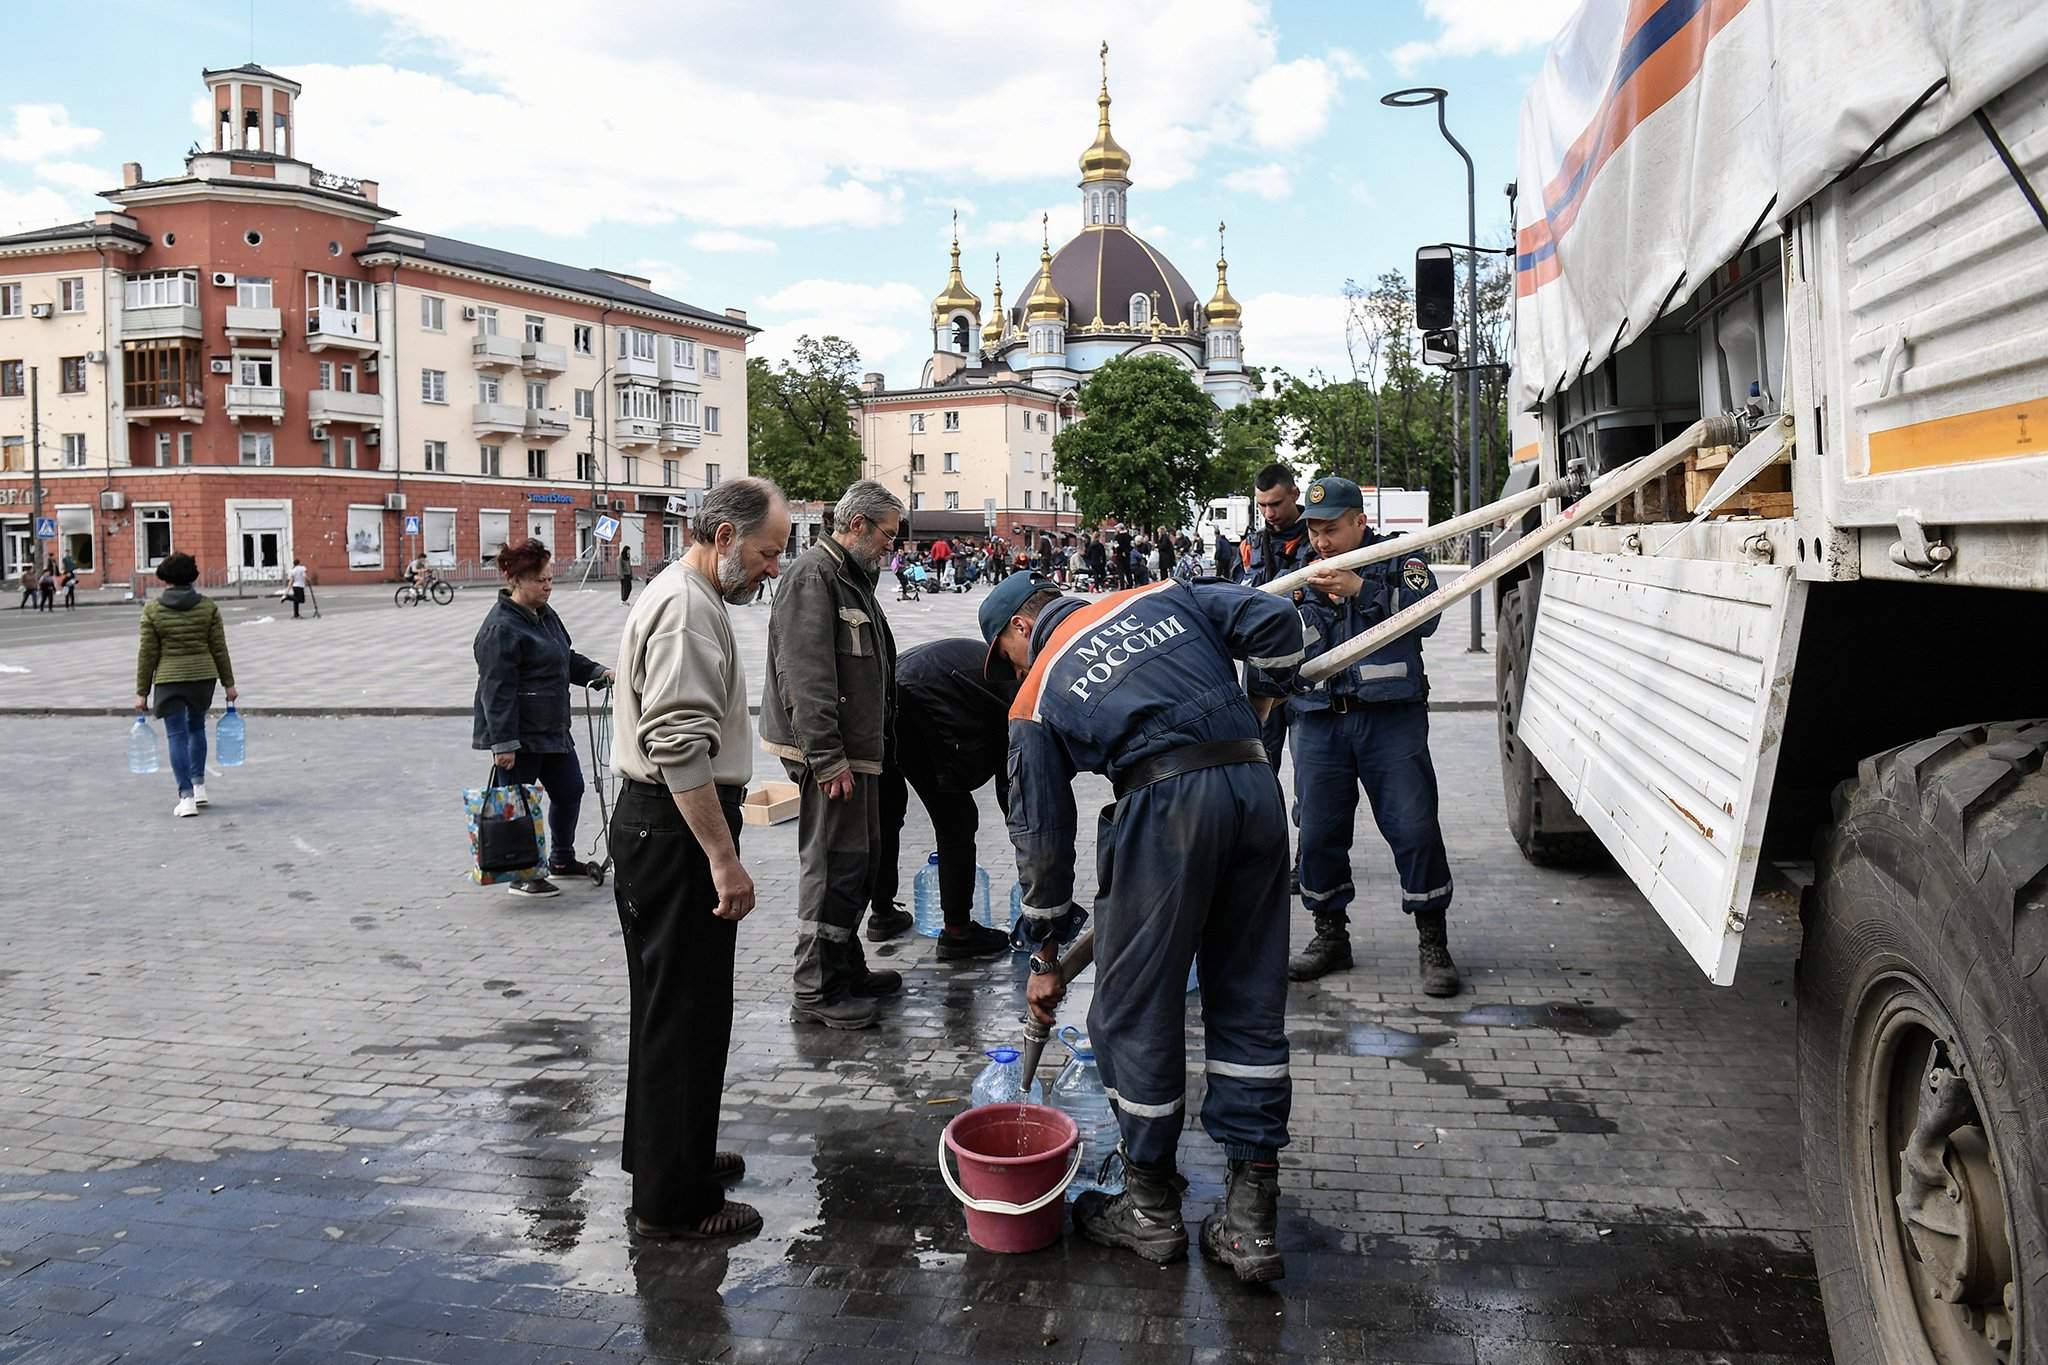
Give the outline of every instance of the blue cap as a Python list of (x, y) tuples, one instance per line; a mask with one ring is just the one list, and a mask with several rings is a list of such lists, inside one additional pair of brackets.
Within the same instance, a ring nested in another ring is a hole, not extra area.
[(1026, 600), (1036, 592), (1057, 587), (1050, 580), (1042, 579), (1027, 573), (1012, 573), (990, 589), (978, 608), (978, 621), (983, 637), (990, 648), (984, 666), (984, 676), (992, 677), (999, 657), (995, 644), (998, 637)]
[(1361, 486), (1350, 480), (1341, 477), (1331, 476), (1312, 481), (1305, 492), (1301, 507), (1301, 516), (1311, 519), (1334, 519), (1347, 510), (1364, 508)]

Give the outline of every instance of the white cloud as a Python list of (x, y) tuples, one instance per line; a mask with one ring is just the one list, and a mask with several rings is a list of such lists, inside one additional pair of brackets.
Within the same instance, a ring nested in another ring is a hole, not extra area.
[(1334, 377), (1349, 378), (1350, 370), (1343, 341), (1347, 310), (1342, 294), (1303, 294), (1268, 292), (1249, 296), (1243, 302), (1243, 347), (1246, 363), (1260, 367), (1281, 367), (1297, 377), (1306, 378), (1312, 369), (1320, 369)]
[(66, 107), (58, 104), (17, 104), (10, 107), (11, 126), (0, 129), (0, 160), (31, 163), (68, 155), (96, 145), (104, 135), (100, 130), (72, 124)]
[(1255, 144), (1269, 150), (1291, 149), (1320, 136), (1327, 128), (1330, 114), (1338, 100), (1342, 80), (1363, 75), (1363, 67), (1347, 53), (1333, 53), (1331, 60), (1305, 58), (1270, 66), (1247, 85), (1243, 98), (1248, 130)]
[(78, 219), (84, 216), (71, 197), (43, 185), (21, 186), (0, 182), (0, 233), (9, 233), (49, 226), (61, 222)]
[(689, 244), (695, 249), (712, 253), (771, 253), (779, 249), (773, 240), (726, 229), (711, 229), (695, 232), (689, 239)]
[(1405, 43), (1390, 55), (1397, 68), (1407, 74), (1423, 62), (1437, 57), (1467, 57), (1485, 53), (1507, 55), (1551, 42), (1581, 0), (1421, 0), (1425, 15), (1439, 25), (1438, 35), (1429, 41)]
[[(1051, 241), (1062, 243), (1074, 235), (1079, 225), (1079, 209), (1077, 205), (1064, 202), (1056, 205), (1047, 205), (1016, 217), (981, 222), (962, 220), (961, 231), (963, 253), (1014, 247), (1029, 247), (1029, 253), (1013, 253), (1013, 261), (1028, 254), (1035, 263), (1037, 249), (1041, 243), (1042, 222)], [(948, 240), (951, 228), (949, 223), (942, 228), (942, 240)]]
[(1234, 192), (1254, 194), (1269, 200), (1285, 198), (1292, 192), (1291, 175), (1285, 167), (1276, 162), (1244, 169), (1225, 175), (1223, 185)]
[(838, 336), (854, 344), (866, 369), (884, 371), (893, 385), (913, 382), (931, 350), (930, 333), (918, 323), (929, 315), (931, 291), (903, 282), (867, 283), (814, 279), (788, 285), (753, 307), (750, 319), (765, 329), (749, 346), (749, 354), (776, 360), (787, 358), (799, 336)]
[(81, 163), (65, 161), (44, 163), (36, 166), (35, 173), (40, 180), (69, 189), (79, 196), (92, 196), (103, 190), (111, 188), (117, 183), (117, 178), (106, 170)]

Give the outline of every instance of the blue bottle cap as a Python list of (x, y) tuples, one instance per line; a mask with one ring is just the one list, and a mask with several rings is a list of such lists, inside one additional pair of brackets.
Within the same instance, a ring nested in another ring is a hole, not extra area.
[(936, 866), (939, 861), (939, 856), (937, 852), (933, 851), (928, 856), (928, 865)]
[(994, 1061), (1003, 1064), (1015, 1063), (1021, 1055), (1018, 1049), (1007, 1047), (1000, 1047), (989, 1051), (985, 1055)]

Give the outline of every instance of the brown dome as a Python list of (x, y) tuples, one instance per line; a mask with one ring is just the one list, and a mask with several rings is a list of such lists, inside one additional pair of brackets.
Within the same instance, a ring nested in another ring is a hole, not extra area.
[[(1115, 327), (1130, 325), (1130, 299), (1133, 294), (1156, 295), (1160, 322), (1167, 327), (1193, 327), (1198, 301), (1192, 288), (1171, 262), (1124, 227), (1088, 227), (1052, 257), (1052, 284), (1068, 303), (1068, 328), (1078, 331), (1098, 324)], [(1024, 312), (1021, 303), (1011, 309), (1015, 325), (1024, 326)]]

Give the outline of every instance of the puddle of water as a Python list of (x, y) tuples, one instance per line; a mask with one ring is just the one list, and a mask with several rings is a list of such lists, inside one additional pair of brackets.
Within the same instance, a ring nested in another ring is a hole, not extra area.
[(1601, 1038), (1610, 1037), (1633, 1020), (1611, 1008), (1590, 1006), (1574, 1001), (1552, 1001), (1529, 1005), (1494, 1003), (1480, 1004), (1454, 1014), (1421, 1011), (1431, 1017), (1456, 1025), (1518, 1029), (1538, 1028), (1574, 1036)]

